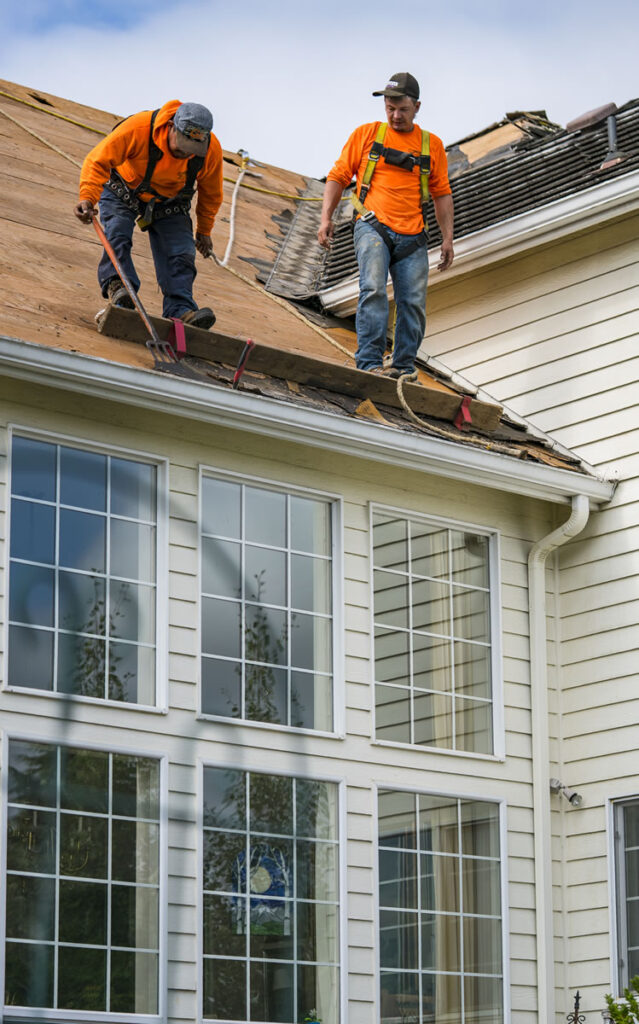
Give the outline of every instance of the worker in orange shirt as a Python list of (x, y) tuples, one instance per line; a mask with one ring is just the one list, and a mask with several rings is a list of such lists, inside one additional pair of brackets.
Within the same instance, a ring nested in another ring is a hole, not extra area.
[[(203, 105), (172, 100), (155, 111), (143, 111), (125, 119), (87, 155), (81, 169), (79, 200), (74, 212), (81, 221), (89, 224), (96, 214), (97, 202), (104, 230), (132, 286), (138, 291), (140, 282), (131, 257), (132, 239), (135, 222), (144, 230), (148, 230), (157, 279), (163, 294), (163, 316), (183, 319), (185, 323), (207, 329), (215, 323), (215, 315), (210, 307), (198, 308), (193, 298), (193, 283), (196, 275), (195, 248), (206, 258), (213, 253), (211, 232), (223, 195), (223, 159), (220, 143), (212, 131), (213, 117)], [(98, 280), (104, 297), (116, 305), (133, 308), (132, 300), (119, 278), (107, 254), (103, 252), (98, 269)], [(195, 239), (189, 210), (196, 185), (197, 194)]]
[[(360, 277), (360, 290), (356, 318), (357, 340), (356, 367), (393, 378), (414, 371), (414, 360), (424, 336), (426, 317), (425, 309), (428, 272), (428, 250), (424, 211), (430, 193), (442, 237), (439, 270), (446, 270), (453, 263), (453, 202), (448, 178), (446, 154), (440, 138), (422, 130), (414, 120), (420, 107), (418, 82), (410, 73), (395, 73), (384, 88), (372, 94), (384, 97), (386, 121), (361, 125), (350, 136), (340, 156), (327, 177), (317, 241), (328, 249), (333, 233), (332, 217), (345, 189), (356, 175), (356, 188), (352, 201), (359, 215), (354, 226), (354, 242)], [(384, 367), (389, 309), (386, 289), (389, 271), (392, 279), (396, 309), (392, 365)]]

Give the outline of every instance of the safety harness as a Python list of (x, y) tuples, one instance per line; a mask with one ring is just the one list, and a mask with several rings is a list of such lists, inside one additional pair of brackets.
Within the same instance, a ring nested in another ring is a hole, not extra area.
[[(365, 222), (369, 224), (380, 234), (391, 254), (391, 264), (397, 262), (427, 244), (428, 226), (426, 216), (429, 194), (430, 156), (430, 133), (422, 129), (421, 155), (417, 156), (411, 153), (383, 146), (388, 125), (383, 121), (379, 126), (369, 154), (358, 197), (354, 192), (350, 200), (357, 212)], [(390, 164), (401, 168), (411, 173), (418, 165), (420, 178), (421, 206), (424, 224), (424, 230), (415, 237), (412, 245), (404, 247), (399, 255), (395, 257), (394, 244), (387, 226), (378, 220), (374, 212), (364, 205), (375, 169), (381, 156)]]
[[(154, 220), (177, 214), (188, 215), (195, 190), (195, 180), (204, 163), (204, 158), (195, 156), (188, 159), (186, 182), (180, 191), (174, 196), (170, 198), (163, 196), (152, 187), (151, 180), (157, 164), (163, 155), (163, 151), (154, 141), (152, 134), (159, 108), (152, 112), (150, 123), (148, 157), (146, 169), (142, 180), (138, 186), (133, 189), (114, 168), (106, 185), (122, 202), (138, 214), (137, 223), (142, 231), (148, 230)], [(139, 198), (141, 193), (152, 193), (152, 198), (145, 202)]]

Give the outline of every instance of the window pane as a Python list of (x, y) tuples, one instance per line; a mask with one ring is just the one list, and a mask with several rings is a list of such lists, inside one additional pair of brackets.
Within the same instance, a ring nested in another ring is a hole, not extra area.
[(159, 830), (157, 825), (136, 821), (114, 820), (112, 824), (113, 841), (112, 848), (112, 878), (118, 881), (149, 883), (157, 883), (159, 870)]
[(467, 914), (499, 915), (501, 902), (500, 891), (500, 865), (498, 861), (483, 860), (479, 859), (471, 860), (462, 858), (463, 896), (464, 909)]
[(418, 940), (418, 914), (396, 911), (380, 910), (380, 964), (382, 968), (416, 969), (418, 965), (417, 956), (419, 947)]
[(156, 467), (142, 463), (111, 457), (111, 512), (115, 515), (126, 516), (132, 518), (155, 521), (156, 516), (155, 503), (156, 479)]
[(63, 813), (60, 817), (60, 873), (67, 876), (79, 876), (97, 879), (107, 877), (108, 824), (107, 818), (91, 817)]
[(298, 555), (291, 555), (291, 603), (293, 608), (327, 614), (331, 613), (331, 564), (327, 560)]
[(448, 585), (430, 580), (413, 580), (411, 591), (413, 606), (413, 629), (427, 631), (438, 634), (450, 635), (450, 615), (449, 602), (450, 590)]
[(12, 562), (11, 569), (9, 614), (12, 621), (31, 625), (52, 626), (54, 622), (54, 573), (52, 569), (31, 565)]
[(330, 672), (332, 667), (332, 620), (295, 612), (291, 614), (291, 664), (296, 668), (315, 669), (322, 672)]
[(492, 1024), (500, 1024), (503, 1020), (503, 984), (500, 978), (468, 977), (464, 979), (465, 1024), (485, 1024), (485, 1020), (490, 1020)]
[(276, 669), (271, 667), (247, 665), (245, 670), (246, 680), (245, 710), (244, 717), (248, 719), (279, 724), (287, 724), (288, 719), (287, 706), (287, 672), (283, 669)]
[(411, 743), (411, 712), (409, 691), (400, 687), (392, 687), (377, 685), (375, 689), (376, 697), (376, 735), (378, 739), (394, 742)]
[(338, 898), (338, 865), (337, 861), (338, 851), (337, 846), (325, 843), (298, 841), (296, 845), (296, 878), (295, 897), (300, 899), (331, 901), (335, 902)]
[(16, 740), (11, 740), (9, 747), (9, 761), (8, 798), (10, 802), (37, 806), (54, 807), (56, 803), (56, 779), (57, 771), (56, 748), (48, 745)]
[(66, 809), (103, 813), (108, 811), (108, 753), (63, 747), (61, 751), (61, 763), (60, 767), (61, 781), (61, 806)]
[(227, 661), (219, 659), (204, 657), (202, 661), (202, 714), (241, 717), (241, 664), (236, 661)]
[(104, 635), (106, 627), (105, 615), (106, 611), (106, 581), (102, 578), (82, 574), (59, 571), (59, 606), (58, 619), (60, 628), (73, 631)]
[(408, 628), (409, 624), (408, 585), (406, 578), (388, 572), (374, 571), (374, 599), (375, 607), (374, 612), (376, 621), (381, 624)]
[(331, 783), (305, 779), (295, 779), (296, 828), (298, 837), (303, 836), (311, 838), (337, 840), (337, 795), (335, 786)]
[(291, 719), (290, 724), (295, 727), (327, 731), (331, 731), (333, 727), (332, 698), (332, 677), (324, 675), (314, 675), (308, 672), (295, 671), (291, 673)]
[(490, 649), (486, 647), (455, 641), (454, 646), (455, 668), (455, 689), (457, 693), (470, 697), (491, 698), (491, 662)]
[(250, 831), (290, 835), (293, 831), (293, 781), (290, 777), (255, 773), (250, 774)]
[(380, 977), (381, 1024), (400, 1024), (400, 1022), (416, 1022), (419, 1018), (419, 979), (416, 973), (402, 973), (382, 971)]
[(24, 938), (32, 940), (54, 940), (55, 888), (55, 880), (9, 874), (6, 879), (6, 933), (8, 938)]
[(241, 546), (234, 542), (202, 537), (202, 588), (204, 593), (225, 597), (237, 598), (241, 597)]
[(450, 748), (454, 747), (453, 734), (453, 703), (450, 697), (445, 694), (416, 693), (414, 699), (414, 743), (443, 748)]
[(110, 700), (124, 701), (146, 705), (154, 705), (156, 701), (155, 690), (155, 649), (150, 647), (142, 647), (121, 642), (123, 643), (109, 643), (109, 661), (108, 696)]
[(331, 529), (330, 506), (326, 501), (309, 499), (291, 496), (290, 503), (291, 537), (290, 545), (292, 549), (320, 555), (331, 555)]
[(159, 815), (159, 789), (160, 773), (158, 760), (122, 754), (113, 754), (112, 759), (113, 786), (112, 811), (114, 815), (157, 819)]
[(204, 653), (217, 654), (225, 657), (240, 658), (240, 620), (241, 606), (238, 602), (226, 601), (210, 598), (202, 598), (202, 648)]
[[(246, 872), (242, 870), (246, 858), (247, 838), (244, 833), (228, 833), (206, 830), (204, 834), (203, 869), (204, 889), (231, 893), (239, 893), (246, 892)], [(233, 911), (237, 921), (243, 921), (245, 912), (238, 903), (234, 902)], [(241, 794), (237, 793), (238, 798), (241, 799)]]
[(459, 749), (489, 754), (492, 750), (492, 704), (488, 702), (481, 702), (468, 699), (455, 698), (456, 747)]
[(455, 582), (475, 586), (488, 588), (489, 584), (488, 567), (488, 537), (456, 531), (451, 531), (452, 565), (452, 577)]
[(203, 990), (203, 1015), (205, 1019), (237, 1020), (242, 1021), (246, 1019), (246, 984), (247, 966), (244, 961), (224, 959), (217, 960), (206, 958), (203, 964), (204, 981)]
[(411, 571), (415, 574), (423, 576), (448, 578), (449, 573), (448, 558), (448, 530), (418, 522), (410, 521), (411, 547)]
[(6, 942), (5, 976), (5, 1005), (14, 1006), (52, 1007), (53, 1002), (54, 966), (54, 946), (50, 945)]
[(152, 643), (155, 635), (155, 588), (126, 582), (112, 580), (110, 587), (110, 612), (109, 623), (110, 635), (121, 639)]
[(97, 945), (106, 943), (107, 935), (107, 885), (101, 884), (61, 880), (59, 899), (59, 937), (61, 942)]
[(106, 511), (106, 484), (107, 460), (104, 455), (76, 449), (60, 447), (60, 500), (62, 504), (100, 511)]
[(384, 846), (403, 847), (417, 849), (416, 824), (416, 799), (414, 794), (392, 791), (380, 791), (379, 796), (378, 826), (380, 844)]
[(246, 540), (250, 542), (282, 547), (286, 546), (286, 496), (281, 493), (248, 487), (245, 490), (245, 518)]
[(626, 847), (639, 847), (639, 802), (635, 804), (629, 804), (623, 807), (623, 819), (625, 835), (625, 843)]
[(245, 596), (247, 600), (282, 606), (286, 604), (286, 553), (253, 546), (247, 544), (245, 548)]
[(153, 583), (155, 579), (155, 560), (156, 532), (154, 527), (113, 519), (110, 522), (111, 539), (110, 562), (110, 571), (113, 575)]
[(59, 947), (58, 1006), (66, 1009), (104, 1011), (106, 1007), (106, 950), (94, 949), (80, 949), (76, 947)]
[(55, 507), (14, 499), (11, 505), (11, 557), (52, 564), (55, 557)]
[[(421, 856), (421, 905), (423, 910), (458, 913), (460, 908), (459, 879), (459, 861), (457, 857), (440, 855), (428, 853)], [(467, 912), (471, 911), (464, 900), (464, 907)]]
[(499, 858), (499, 805), (483, 801), (463, 801), (461, 807), (462, 851), (464, 855)]
[(460, 920), (459, 916), (440, 914), (425, 914), (421, 916), (422, 966), (425, 970), (434, 971), (458, 972), (461, 968), (460, 925)]
[(239, 538), (241, 534), (241, 485), (218, 480), (214, 480), (208, 477), (203, 477), (201, 482), (202, 490), (202, 504), (203, 532), (233, 538)]
[(52, 444), (20, 437), (14, 437), (12, 443), (12, 459), (11, 470), (13, 494), (48, 501), (56, 501), (56, 446)]
[(453, 631), (456, 636), (464, 639), (488, 642), (490, 638), (489, 605), (489, 593), (484, 591), (467, 590), (457, 587), (453, 587), (453, 604), (454, 626)]
[(246, 660), (278, 664), (286, 664), (287, 658), (287, 612), (255, 605), (246, 605), (245, 612), (245, 623), (244, 652)]
[(464, 944), (465, 970), (469, 973), (490, 973), (495, 974), (500, 972), (502, 960), (501, 945), (501, 921), (488, 918), (464, 917), (463, 927), (464, 931)]
[(625, 860), (626, 872), (626, 892), (627, 898), (634, 898), (639, 896), (639, 850), (626, 850)]
[(417, 909), (417, 857), (415, 853), (398, 850), (379, 850), (380, 905), (393, 908)]
[(61, 566), (94, 572), (104, 572), (106, 567), (105, 554), (106, 532), (106, 517), (89, 513), (60, 509), (60, 535), (59, 558)]
[(36, 689), (49, 690), (53, 689), (53, 658), (54, 634), (50, 631), (19, 626), (11, 626), (9, 630), (9, 650), (8, 679), (9, 685)]
[(246, 827), (245, 817), (246, 813), (245, 792), (245, 786), (246, 774), (241, 770), (206, 767), (204, 771), (204, 825), (234, 829), (242, 829)]
[(158, 919), (158, 893), (156, 889), (146, 888), (137, 888), (133, 886), (113, 885), (111, 891), (112, 914), (111, 925), (111, 941), (114, 946), (156, 948), (159, 942)]
[(51, 874), (55, 872), (56, 845), (56, 818), (55, 813), (39, 810), (26, 810), (8, 807), (7, 869), (44, 874)]
[(298, 969), (298, 1011), (296, 1020), (302, 1020), (315, 1009), (318, 1020), (338, 1022), (340, 997), (339, 972), (338, 968), (324, 965), (301, 965)]
[(416, 688), (444, 691), (450, 691), (452, 682), (450, 640), (414, 634), (412, 638), (413, 650), (413, 683)]
[(225, 956), (243, 956), (246, 951), (246, 936), (243, 931), (238, 933), (238, 921), (244, 920), (244, 913), (238, 916), (238, 908), (240, 901), (238, 897), (209, 895), (204, 895), (204, 916), (203, 933), (204, 953)]
[(376, 627), (375, 632), (375, 675), (378, 682), (395, 683), (406, 686), (410, 684), (410, 663), (409, 648), (410, 634), (406, 632), (396, 632)]
[(439, 797), (420, 795), (419, 799), (420, 817), (420, 845), (423, 850), (444, 853), (457, 853), (459, 849), (458, 834), (458, 805), (457, 800), (444, 797)]
[(158, 958), (156, 954), (114, 950), (111, 957), (110, 1007), (112, 1012), (131, 1012), (151, 1014), (157, 1013), (158, 965)]
[(393, 569), (408, 572), (408, 525), (406, 520), (393, 518), (375, 514), (373, 518), (373, 531), (374, 563), (377, 567)]
[(250, 1021), (289, 1022), (293, 1020), (293, 994), (294, 968), (292, 964), (251, 961), (250, 966)]
[[(461, 977), (453, 975), (422, 974), (422, 1002), (423, 1024), (459, 1024), (461, 1017)], [(482, 1018), (482, 1024), (497, 1024), (493, 1017), (489, 1016), (484, 1021)], [(464, 1024), (468, 1023), (468, 1017), (464, 1016)]]

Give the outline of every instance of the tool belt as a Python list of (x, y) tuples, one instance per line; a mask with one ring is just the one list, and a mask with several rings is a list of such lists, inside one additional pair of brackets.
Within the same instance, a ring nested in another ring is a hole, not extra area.
[(413, 237), (412, 242), (405, 246), (399, 254), (396, 254), (396, 244), (390, 234), (389, 228), (386, 225), (379, 221), (373, 211), (367, 211), (365, 214), (361, 215), (360, 219), (371, 226), (380, 236), (384, 242), (390, 253), (390, 266), (392, 266), (428, 244), (428, 234), (426, 229)]
[(120, 201), (137, 215), (137, 223), (142, 231), (148, 230), (153, 222), (166, 217), (174, 215), (188, 216), (190, 211), (190, 201), (180, 201), (179, 196), (172, 199), (163, 199), (154, 196), (150, 200), (145, 202), (137, 197), (134, 192), (113, 168), (110, 177), (106, 185)]

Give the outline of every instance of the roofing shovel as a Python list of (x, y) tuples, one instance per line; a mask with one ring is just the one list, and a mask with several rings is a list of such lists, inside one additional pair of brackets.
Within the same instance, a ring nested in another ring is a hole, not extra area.
[(133, 302), (150, 336), (145, 344), (154, 357), (154, 369), (171, 372), (192, 379), (201, 379), (198, 374), (179, 361), (175, 351), (168, 341), (162, 341), (146, 312), (135, 290), (127, 278), (115, 252), (98, 220), (95, 216), (92, 220), (94, 228), (117, 273)]

